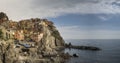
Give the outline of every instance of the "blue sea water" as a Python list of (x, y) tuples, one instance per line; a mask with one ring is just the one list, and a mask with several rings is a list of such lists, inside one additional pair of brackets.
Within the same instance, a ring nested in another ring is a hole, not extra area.
[(67, 63), (120, 63), (120, 39), (80, 39), (74, 40), (70, 39), (72, 40), (66, 40), (66, 44), (67, 43), (71, 42), (73, 45), (79, 45), (90, 46), (94, 46), (98, 47), (102, 49), (101, 51), (96, 51), (82, 50), (71, 49), (70, 51), (70, 49), (66, 49), (65, 52), (69, 52), (71, 55), (75, 53), (76, 53), (80, 56), (77, 58), (72, 58), (68, 60), (67, 59)]

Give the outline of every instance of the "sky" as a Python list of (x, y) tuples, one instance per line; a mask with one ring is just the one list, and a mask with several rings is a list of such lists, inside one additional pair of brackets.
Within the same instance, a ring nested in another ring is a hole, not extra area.
[(5, 12), (9, 17), (9, 19), (16, 21), (23, 20), (21, 19), (39, 18), (46, 18), (51, 21), (53, 21), (55, 25), (60, 32), (62, 37), (65, 39), (120, 39), (120, 4), (120, 0), (0, 0), (0, 10), (1, 12)]

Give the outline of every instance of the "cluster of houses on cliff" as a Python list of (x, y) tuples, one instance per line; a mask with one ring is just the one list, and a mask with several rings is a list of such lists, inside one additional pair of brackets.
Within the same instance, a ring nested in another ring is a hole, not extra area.
[[(43, 37), (44, 32), (42, 26), (46, 26), (54, 24), (51, 22), (49, 22), (45, 19), (39, 20), (41, 19), (30, 19), (28, 20), (23, 20), (18, 22), (12, 21), (8, 20), (10, 21), (5, 21), (4, 23), (2, 19), (2, 24), (0, 26), (1, 31), (2, 29), (3, 34), (3, 38), (7, 40), (8, 39), (13, 39), (22, 41), (25, 40), (31, 40), (35, 42), (39, 42)], [(1, 19), (0, 21), (1, 23)]]
[(34, 18), (18, 21), (20, 22), (9, 20), (6, 14), (2, 12), (0, 12), (0, 30), (2, 33), (2, 37), (0, 37), (1, 38), (5, 40), (14, 39), (12, 40), (27, 41), (40, 42), (44, 35), (44, 30), (43, 26), (50, 27), (52, 28), (53, 22), (49, 21), (46, 19), (41, 19), (37, 18), (33, 19)]

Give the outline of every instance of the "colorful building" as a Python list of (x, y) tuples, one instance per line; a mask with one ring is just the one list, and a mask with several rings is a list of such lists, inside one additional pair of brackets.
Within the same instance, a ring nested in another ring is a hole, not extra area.
[(18, 40), (24, 40), (24, 35), (23, 30), (17, 30), (14, 34), (14, 38)]

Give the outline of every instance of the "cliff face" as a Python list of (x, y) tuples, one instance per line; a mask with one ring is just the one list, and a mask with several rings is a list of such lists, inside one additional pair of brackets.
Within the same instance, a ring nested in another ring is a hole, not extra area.
[(64, 41), (60, 35), (58, 31), (53, 25), (49, 25), (48, 27), (44, 26), (43, 27), (44, 32), (43, 30), (44, 34), (43, 42), (47, 42), (45, 44), (51, 48), (55, 48), (61, 46), (65, 45), (64, 44)]
[[(0, 44), (0, 63), (21, 63), (25, 62), (34, 63), (38, 63), (35, 61), (41, 62), (41, 58), (43, 59), (44, 58), (47, 56), (53, 56), (58, 55), (59, 52), (57, 51), (60, 50), (62, 48), (64, 48), (64, 43), (65, 43), (63, 39), (60, 35), (60, 34), (54, 25), (53, 22), (49, 21), (46, 19), (37, 19), (39, 18), (32, 19), (22, 20), (18, 22), (9, 20), (7, 16), (5, 15), (7, 14), (1, 13), (0, 14), (0, 41), (1, 39)], [(44, 60), (49, 62), (51, 60), (49, 58), (42, 60), (43, 62)]]

